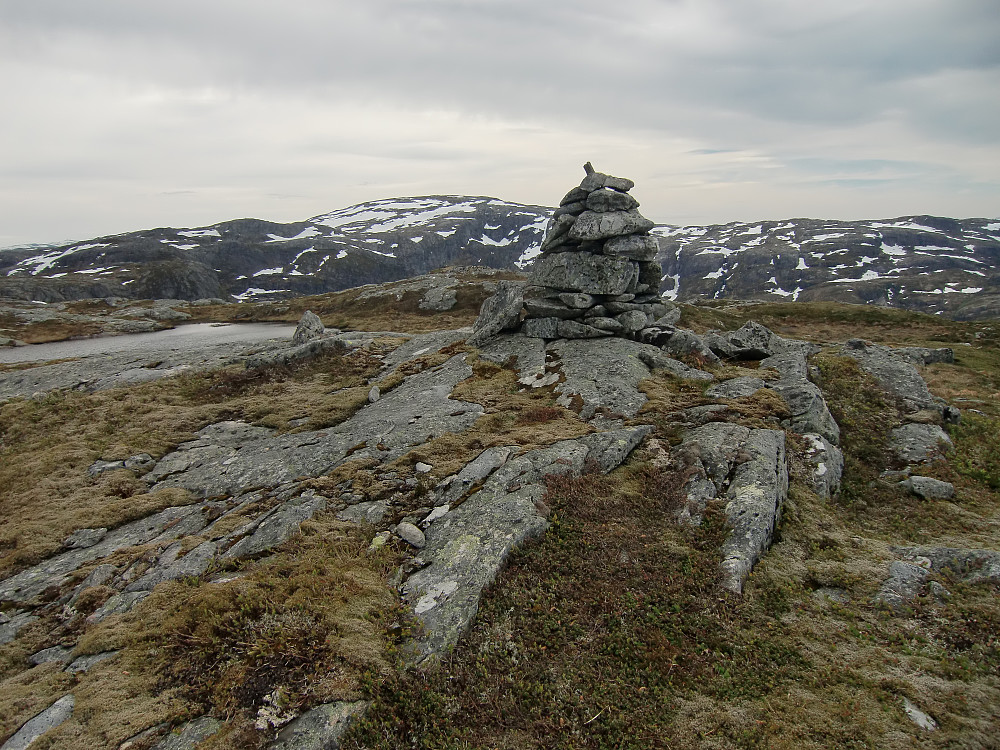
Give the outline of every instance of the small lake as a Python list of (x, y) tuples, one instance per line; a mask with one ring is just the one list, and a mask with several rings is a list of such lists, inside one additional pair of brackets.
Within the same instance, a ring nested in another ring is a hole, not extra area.
[(226, 324), (198, 323), (150, 333), (128, 334), (28, 345), (20, 347), (0, 347), (0, 363), (10, 363), (86, 357), (92, 355), (126, 351), (147, 354), (202, 347), (207, 345), (231, 343), (244, 345), (276, 338), (290, 339), (295, 330), (295, 325), (264, 323), (248, 323)]

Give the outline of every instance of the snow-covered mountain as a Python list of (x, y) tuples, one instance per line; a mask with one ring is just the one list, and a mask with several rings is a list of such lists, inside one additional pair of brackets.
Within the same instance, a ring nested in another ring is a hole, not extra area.
[(658, 227), (653, 231), (661, 237), (660, 259), (665, 276), (662, 291), (679, 300), (734, 298), (738, 299), (832, 301), (886, 305), (968, 318), (1000, 315), (1000, 278), (996, 270), (1000, 261), (1000, 222), (983, 219), (954, 219), (926, 216), (911, 216), (896, 219), (852, 222), (803, 219), (728, 224), (703, 227)]
[[(195, 229), (155, 229), (54, 246), (0, 250), (0, 296), (47, 301), (93, 297), (176, 298), (233, 297), (240, 300), (267, 299), (319, 293), (416, 276), (446, 265), (478, 265), (524, 271), (537, 254), (552, 208), (507, 202), (487, 197), (431, 196), (373, 201), (286, 225), (247, 218)], [(653, 231), (660, 238), (664, 296), (686, 302), (700, 299), (823, 300), (896, 306), (963, 318), (1000, 317), (1000, 220), (914, 216), (883, 220), (847, 221), (799, 219), (691, 227), (659, 226)]]
[(111, 296), (189, 299), (230, 296), (243, 300), (312, 294), (411, 277), (448, 265), (480, 265), (498, 268), (523, 268), (538, 251), (551, 208), (510, 203), (486, 197), (432, 196), (374, 201), (346, 208), (300, 222), (281, 224), (252, 219), (242, 219), (194, 229), (161, 228), (100, 238), (81, 243), (0, 251), (0, 296), (46, 301)]

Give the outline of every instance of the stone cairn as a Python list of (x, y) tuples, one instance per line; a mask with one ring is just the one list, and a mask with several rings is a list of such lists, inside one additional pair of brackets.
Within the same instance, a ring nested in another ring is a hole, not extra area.
[[(633, 181), (596, 172), (589, 162), (584, 166), (586, 177), (563, 198), (541, 246), (541, 254), (535, 261), (524, 295), (525, 318), (521, 328), (525, 335), (546, 339), (565, 338), (593, 338), (616, 335), (655, 343), (662, 330), (654, 325), (672, 309), (662, 303), (659, 294), (662, 271), (655, 259), (659, 246), (656, 238), (648, 234), (655, 224), (638, 213), (639, 203), (628, 193), (634, 185)], [(671, 322), (663, 321), (663, 328), (672, 328)]]

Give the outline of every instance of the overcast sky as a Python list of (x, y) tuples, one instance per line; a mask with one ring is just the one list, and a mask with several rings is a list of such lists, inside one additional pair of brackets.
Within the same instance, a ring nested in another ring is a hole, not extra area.
[(959, 217), (1000, 215), (1000, 6), (996, 0), (253, 0), (0, 0), (0, 245), (77, 239), (156, 226), (198, 226), (246, 216), (290, 222), (370, 199), (435, 194), (487, 195), (518, 202), (553, 205), (583, 176), (581, 164), (590, 159), (599, 170), (634, 179), (644, 214), (660, 223), (689, 224), (798, 217), (854, 219), (926, 213)]

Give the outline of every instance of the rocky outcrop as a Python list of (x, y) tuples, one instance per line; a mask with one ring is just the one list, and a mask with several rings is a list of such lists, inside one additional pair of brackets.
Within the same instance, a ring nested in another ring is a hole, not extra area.
[(72, 715), (75, 703), (73, 694), (68, 694), (58, 700), (49, 707), (28, 721), (0, 747), (0, 750), (25, 750), (44, 733), (68, 720)]
[(543, 532), (548, 525), (542, 502), (545, 492), (545, 477), (552, 474), (578, 476), (583, 473), (590, 462), (603, 474), (618, 466), (649, 431), (648, 426), (589, 435), (576, 440), (562, 441), (549, 447), (530, 451), (497, 467), (479, 490), (455, 509), (441, 515), (428, 529), (421, 557), (428, 565), (409, 577), (403, 589), (403, 598), (413, 609), (422, 630), (410, 643), (406, 652), (416, 664), (438, 657), (455, 644), (475, 616), (482, 590), (495, 579), (510, 552), (525, 541)]

